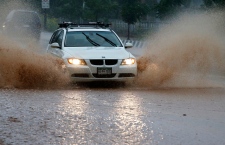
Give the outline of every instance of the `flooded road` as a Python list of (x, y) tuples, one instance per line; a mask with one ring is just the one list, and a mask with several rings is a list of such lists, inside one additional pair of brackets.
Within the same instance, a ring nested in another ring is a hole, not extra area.
[(225, 89), (221, 88), (189, 89), (165, 89), (155, 90), (132, 88), (83, 88), (76, 87), (66, 90), (32, 90), (0, 89), (0, 140), (5, 144), (10, 144), (14, 145), (19, 144), (27, 145), (34, 144), (91, 144), (131, 144), (150, 145), (148, 144), (159, 145), (177, 144), (187, 145), (191, 144), (195, 145), (202, 144), (206, 145), (219, 144), (225, 144), (225, 140), (224, 136), (225, 132)]

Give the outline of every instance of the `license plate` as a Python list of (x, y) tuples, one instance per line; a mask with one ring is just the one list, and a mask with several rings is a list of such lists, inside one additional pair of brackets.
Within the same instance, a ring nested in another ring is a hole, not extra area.
[(97, 71), (98, 75), (108, 75), (112, 74), (112, 68), (97, 68)]

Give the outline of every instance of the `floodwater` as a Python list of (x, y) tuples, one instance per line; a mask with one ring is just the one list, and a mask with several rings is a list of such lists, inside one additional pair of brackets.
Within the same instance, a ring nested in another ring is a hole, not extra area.
[(161, 89), (157, 90), (139, 89), (135, 88), (131, 89), (99, 89), (78, 88), (80, 89), (56, 90), (35, 90), (13, 89), (0, 89), (0, 139), (5, 145), (9, 144), (16, 145), (20, 144), (27, 145), (33, 144), (38, 145), (42, 144), (49, 145), (53, 144), (57, 145), (78, 144), (96, 144), (100, 145), (111, 144), (115, 145), (119, 144), (144, 145), (166, 145), (170, 144), (195, 145), (200, 145), (225, 144), (225, 100), (224, 96), (225, 90), (220, 88), (215, 89)]
[(123, 88), (116, 88), (101, 86), (96, 88), (68, 86), (69, 82), (68, 76), (61, 67), (62, 62), (59, 60), (39, 51), (38, 45), (33, 43), (20, 45), (17, 42), (1, 36), (0, 41), (0, 123), (0, 145), (4, 144), (23, 144), (25, 145), (34, 144), (134, 144), (147, 145), (151, 144), (155, 145), (180, 144), (184, 145), (195, 144), (202, 144), (206, 145), (217, 144), (225, 144), (224, 133), (225, 135), (225, 120), (224, 73), (224, 26), (224, 15), (222, 12), (204, 13), (206, 14), (183, 14), (175, 21), (159, 30), (156, 34), (146, 39), (151, 42), (138, 60), (138, 68), (139, 74), (134, 85)]

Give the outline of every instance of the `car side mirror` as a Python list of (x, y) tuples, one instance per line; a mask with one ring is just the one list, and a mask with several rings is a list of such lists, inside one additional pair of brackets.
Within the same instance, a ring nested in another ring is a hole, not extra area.
[(54, 43), (52, 43), (51, 46), (53, 48), (60, 48), (60, 45), (56, 42)]
[(125, 48), (132, 48), (133, 46), (133, 44), (128, 42), (126, 43), (125, 44)]

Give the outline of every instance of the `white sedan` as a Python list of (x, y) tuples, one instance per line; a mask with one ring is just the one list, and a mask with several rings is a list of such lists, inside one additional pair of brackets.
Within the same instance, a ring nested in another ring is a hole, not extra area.
[(116, 33), (112, 30), (107, 27), (108, 25), (97, 23), (92, 25), (84, 26), (84, 24), (63, 23), (58, 25), (61, 27), (55, 31), (52, 36), (49, 43), (47, 48), (47, 52), (52, 54), (64, 60), (65, 65), (73, 81), (78, 82), (101, 81), (123, 81), (130, 80), (134, 79), (137, 74), (137, 65), (135, 57), (129, 52), (124, 48), (128, 48), (132, 47), (132, 43), (126, 43), (124, 47), (122, 42)]

